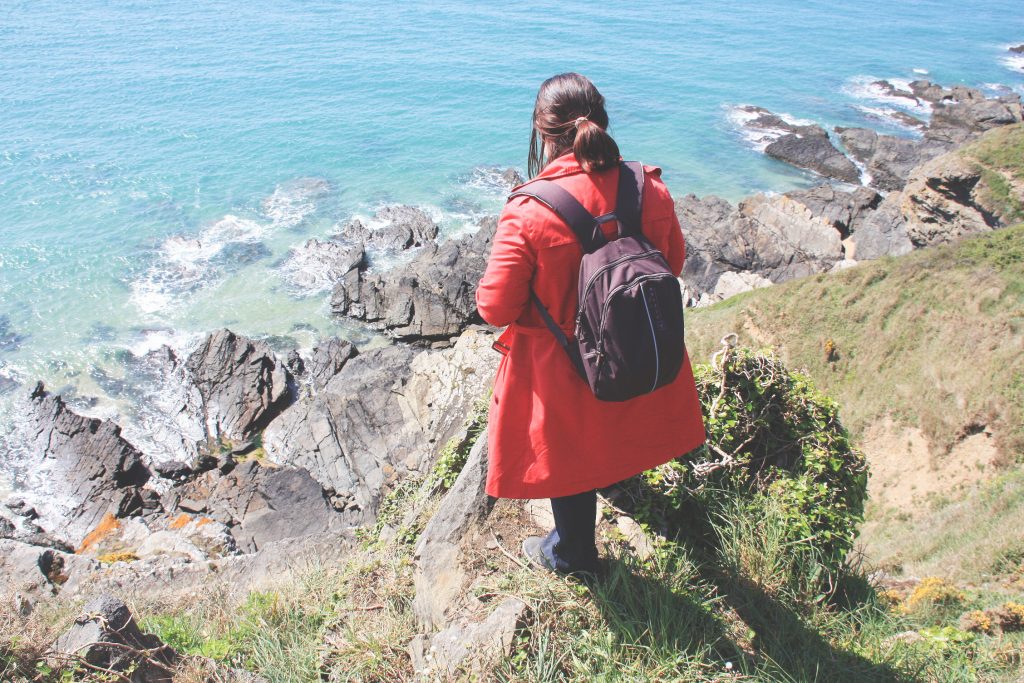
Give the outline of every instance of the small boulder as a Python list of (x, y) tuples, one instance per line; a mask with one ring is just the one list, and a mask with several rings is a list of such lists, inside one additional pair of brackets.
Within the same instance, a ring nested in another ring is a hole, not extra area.
[(127, 672), (134, 683), (172, 683), (174, 676), (173, 668), (179, 657), (178, 653), (155, 636), (141, 632), (129, 609), (123, 602), (109, 595), (103, 595), (86, 604), (73, 626), (58, 638), (51, 646), (50, 661), (57, 666), (73, 666), (76, 661), (82, 661), (94, 667), (113, 672)]
[(419, 635), (410, 642), (409, 651), (415, 671), (425, 680), (449, 680), (460, 671), (468, 671), (480, 676), (491, 672), (501, 659), (511, 654), (516, 633), (524, 627), (529, 614), (529, 607), (521, 600), (515, 597), (504, 599), (483, 621), (472, 621), (464, 619), (431, 636)]

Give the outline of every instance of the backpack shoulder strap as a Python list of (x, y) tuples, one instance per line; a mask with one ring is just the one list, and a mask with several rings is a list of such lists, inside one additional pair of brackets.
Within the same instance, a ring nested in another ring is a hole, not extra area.
[(641, 225), (643, 188), (644, 184), (644, 174), (643, 165), (639, 162), (621, 162), (620, 167), (615, 215), (618, 220), (620, 228), (619, 236), (638, 235), (642, 232)]
[(566, 190), (551, 180), (539, 179), (526, 184), (512, 193), (507, 199), (523, 196), (530, 197), (540, 202), (556, 213), (572, 230), (580, 242), (585, 252), (590, 253), (606, 242), (595, 217), (588, 211)]

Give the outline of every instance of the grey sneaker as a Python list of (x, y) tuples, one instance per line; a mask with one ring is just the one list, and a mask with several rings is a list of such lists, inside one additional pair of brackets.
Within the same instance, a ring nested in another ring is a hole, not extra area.
[(538, 568), (552, 571), (556, 571), (554, 567), (546, 556), (543, 551), (543, 543), (546, 538), (539, 536), (531, 536), (524, 539), (522, 546), (522, 552), (531, 564)]

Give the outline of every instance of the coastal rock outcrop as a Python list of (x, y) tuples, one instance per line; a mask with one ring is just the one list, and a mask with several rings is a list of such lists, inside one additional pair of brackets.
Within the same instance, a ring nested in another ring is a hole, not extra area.
[(174, 505), (168, 508), (208, 517), (227, 526), (240, 551), (251, 553), (274, 541), (319, 534), (335, 528), (341, 521), (327, 501), (319, 484), (303, 469), (291, 467), (264, 467), (252, 459), (240, 464), (228, 474), (221, 475), (213, 470), (173, 491)]
[(851, 191), (844, 191), (828, 184), (823, 184), (810, 189), (787, 192), (786, 196), (797, 201), (808, 209), (812, 216), (823, 218), (833, 225), (842, 237), (846, 237), (875, 209), (881, 204), (882, 196), (868, 187), (859, 187)]
[(208, 436), (211, 440), (246, 441), (260, 431), (292, 401), (291, 389), (292, 379), (289, 372), (265, 343), (240, 336), (229, 330), (223, 329), (210, 335), (189, 357), (185, 364), (190, 384), (196, 388), (201, 402), (200, 409)]
[(903, 195), (897, 191), (888, 195), (878, 208), (857, 225), (845, 242), (847, 258), (859, 261), (876, 259), (888, 255), (897, 256), (910, 252), (913, 247), (906, 230), (906, 222), (902, 214), (901, 207)]
[(433, 241), (438, 236), (438, 226), (422, 209), (409, 206), (400, 205), (383, 207), (375, 213), (375, 222), (382, 225), (368, 226), (356, 218), (341, 226), (338, 238), (360, 244), (364, 247), (395, 251), (423, 246)]
[(332, 313), (361, 320), (406, 342), (444, 342), (457, 335), (467, 326), (479, 320), (474, 297), (475, 288), (485, 268), (497, 222), (496, 218), (484, 219), (474, 234), (439, 244), (429, 243), (407, 263), (385, 273), (375, 273), (364, 270), (352, 271), (336, 284), (331, 297)]
[(266, 343), (223, 329), (208, 335), (184, 362), (168, 346), (155, 350), (139, 360), (156, 368), (152, 393), (139, 409), (139, 424), (132, 429), (131, 436), (155, 462), (163, 475), (174, 479), (183, 480), (218, 465), (217, 458), (222, 450), (245, 449), (255, 436), (294, 400), (295, 382), (284, 361), (278, 358)]
[(925, 135), (926, 139), (951, 144), (959, 144), (967, 141), (986, 131), (1022, 121), (1022, 109), (1019, 95), (1002, 96), (998, 98), (986, 99), (980, 91), (956, 86), (953, 90), (953, 101), (944, 100), (934, 105), (929, 129)]
[(428, 523), (418, 540), (414, 557), (415, 564), (414, 581), (416, 592), (413, 608), (419, 622), (429, 629), (438, 629), (446, 624), (448, 615), (460, 606), (465, 597), (465, 593), (471, 574), (462, 564), (461, 545), (473, 526), (485, 519), (493, 503), (485, 493), (487, 470), (487, 435), (485, 431), (479, 437), (470, 452), (466, 463), (452, 488), (444, 497), (439, 508)]
[(423, 473), (430, 466), (432, 456), (456, 433), (475, 402), (485, 394), (499, 357), (490, 347), (494, 334), (480, 327), (465, 331), (453, 348), (437, 351), (418, 351), (397, 345), (366, 350), (348, 361), (317, 393), (303, 398), (268, 427), (263, 436), (264, 449), (274, 462), (304, 468), (323, 487), (336, 509), (345, 511), (350, 523), (371, 523), (384, 490), (411, 472)]
[(769, 144), (764, 150), (767, 155), (801, 168), (812, 171), (821, 175), (846, 182), (857, 183), (861, 179), (856, 165), (833, 145), (824, 129), (814, 126), (803, 133), (789, 133)]
[(88, 532), (107, 514), (122, 517), (141, 513), (144, 505), (143, 487), (150, 479), (151, 473), (144, 463), (142, 453), (122, 437), (120, 427), (111, 421), (85, 417), (72, 411), (60, 396), (49, 394), (40, 382), (31, 394), (31, 406), (34, 411), (35, 433), (31, 437), (31, 450), (39, 467), (45, 470), (58, 491), (71, 502), (68, 510), (45, 510), (40, 519), (40, 525), (57, 538), (76, 547)]
[(726, 201), (716, 197), (697, 198), (690, 195), (676, 202), (676, 212), (687, 240), (688, 254), (682, 276), (690, 306), (698, 303), (703, 295), (714, 293), (720, 277), (726, 272), (749, 272), (775, 283), (810, 274), (828, 270), (844, 258), (840, 233), (826, 217), (815, 214), (802, 203), (788, 196), (769, 197), (764, 195), (756, 195), (743, 201), (735, 209)]
[(56, 593), (73, 577), (78, 578), (93, 571), (98, 567), (98, 563), (94, 560), (70, 553), (12, 540), (0, 540), (0, 589), (13, 596), (17, 596), (24, 609), (30, 609), (38, 599)]
[(931, 140), (920, 140), (879, 134), (873, 130), (862, 128), (837, 128), (842, 143), (853, 157), (864, 164), (868, 176), (865, 181), (872, 186), (885, 191), (893, 191), (902, 189), (911, 170), (926, 161), (945, 152), (950, 148), (950, 144)]

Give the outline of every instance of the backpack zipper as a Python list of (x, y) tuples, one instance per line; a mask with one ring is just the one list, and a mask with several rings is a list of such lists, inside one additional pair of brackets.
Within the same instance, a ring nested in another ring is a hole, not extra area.
[(640, 284), (640, 295), (644, 302), (646, 312), (652, 337), (654, 348), (655, 370), (654, 381), (651, 388), (648, 393), (652, 392), (657, 388), (660, 375), (660, 361), (657, 337), (654, 328), (653, 320), (649, 308), (643, 288), (643, 283)]
[[(606, 264), (597, 270), (589, 279), (584, 290), (583, 294), (579, 299), (580, 301), (585, 300), (599, 275), (621, 263), (632, 260), (636, 260), (650, 256), (660, 252), (656, 249), (652, 249), (639, 254), (628, 254), (620, 257)], [(575, 329), (577, 339), (581, 326), (583, 311), (581, 307), (577, 315)]]
[(628, 283), (619, 286), (610, 291), (604, 300), (597, 337), (599, 341), (599, 345), (597, 351), (599, 355), (599, 362), (603, 357), (603, 338), (602, 333), (605, 326), (608, 304), (611, 298), (620, 291), (639, 285), (648, 280), (657, 279), (663, 279), (669, 277), (676, 278), (669, 273), (657, 273), (641, 276)]

